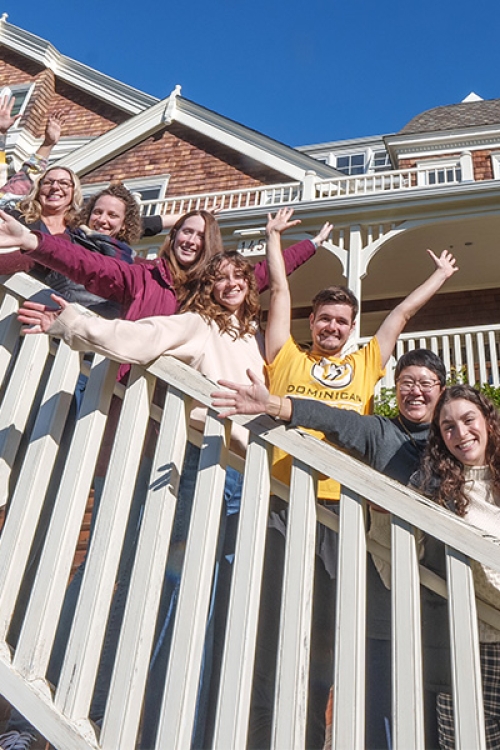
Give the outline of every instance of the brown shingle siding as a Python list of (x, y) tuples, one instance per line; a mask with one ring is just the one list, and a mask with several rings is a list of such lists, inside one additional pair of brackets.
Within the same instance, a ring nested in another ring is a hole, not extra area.
[(65, 123), (62, 135), (70, 134), (74, 136), (100, 135), (131, 117), (118, 108), (104, 102), (62, 81), (56, 80), (53, 72), (4, 48), (0, 50), (0, 86), (35, 82), (35, 86), (20, 124), (36, 137), (42, 137), (47, 117), (51, 111), (62, 110), (65, 114)]
[(493, 179), (493, 170), (490, 150), (474, 151), (472, 155), (473, 160), (474, 176), (475, 180), (477, 181)]
[(289, 180), (281, 174), (247, 159), (243, 159), (224, 145), (198, 137), (192, 130), (176, 126), (153, 136), (124, 153), (107, 162), (85, 176), (83, 183), (96, 183), (113, 179), (138, 178), (145, 176), (171, 174), (168, 190), (168, 195), (183, 195), (195, 193), (241, 188), (264, 184), (271, 184)]

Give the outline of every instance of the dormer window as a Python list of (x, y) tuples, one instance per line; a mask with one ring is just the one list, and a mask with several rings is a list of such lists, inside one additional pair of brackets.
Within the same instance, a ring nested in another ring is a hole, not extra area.
[(391, 164), (389, 155), (386, 150), (377, 150), (373, 152), (373, 156), (371, 166), (371, 171), (376, 172), (387, 171), (391, 170)]
[(356, 153), (338, 156), (336, 160), (336, 168), (345, 174), (350, 175), (357, 175), (364, 174), (366, 170), (366, 152)]

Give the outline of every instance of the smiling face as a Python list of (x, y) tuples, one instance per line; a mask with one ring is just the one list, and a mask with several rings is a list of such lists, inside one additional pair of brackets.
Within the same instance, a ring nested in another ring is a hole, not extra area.
[(483, 413), (474, 403), (462, 398), (446, 402), (442, 407), (439, 419), (439, 426), (442, 438), (448, 451), (462, 464), (472, 466), (484, 466), (486, 462), (486, 453), (489, 437), (487, 421)]
[(173, 252), (179, 264), (182, 268), (188, 268), (196, 262), (204, 250), (205, 230), (205, 221), (202, 216), (194, 215), (186, 219), (176, 233), (173, 244)]
[(430, 423), (442, 389), (436, 373), (426, 367), (414, 365), (403, 368), (396, 382), (396, 392), (398, 407), (401, 414), (410, 421), (421, 424)]
[(71, 173), (64, 169), (56, 168), (48, 171), (40, 181), (38, 192), (38, 200), (42, 208), (42, 216), (63, 213), (72, 204), (74, 187)]
[(232, 313), (236, 313), (244, 303), (249, 289), (248, 282), (242, 269), (238, 268), (235, 264), (228, 260), (223, 260), (220, 264), (216, 275), (213, 290), (213, 296), (216, 302), (228, 310)]
[(105, 235), (116, 237), (120, 231), (125, 221), (126, 207), (124, 202), (120, 199), (110, 195), (103, 195), (98, 198), (90, 215), (89, 221), (89, 225), (91, 229)]
[(310, 327), (312, 338), (312, 353), (329, 357), (339, 355), (354, 327), (353, 312), (350, 305), (342, 303), (331, 303), (321, 305), (310, 316)]

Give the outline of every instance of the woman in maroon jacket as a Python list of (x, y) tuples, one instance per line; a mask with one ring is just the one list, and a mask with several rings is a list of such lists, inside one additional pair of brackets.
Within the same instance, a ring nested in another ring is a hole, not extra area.
[[(187, 303), (196, 290), (197, 282), (209, 258), (223, 249), (218, 225), (213, 215), (204, 211), (192, 211), (179, 219), (172, 228), (157, 260), (130, 265), (111, 257), (101, 256), (69, 243), (62, 237), (30, 231), (1, 211), (0, 216), (4, 221), (0, 226), (0, 247), (18, 246), (26, 257), (56, 271), (85, 286), (87, 290), (120, 304), (123, 318), (134, 320), (155, 315), (168, 315), (177, 312), (180, 306)], [(314, 255), (317, 246), (326, 240), (331, 230), (331, 225), (326, 223), (314, 240), (305, 240), (283, 251), (288, 275)], [(83, 569), (83, 562), (68, 591), (61, 616), (60, 631), (67, 633), (80, 586)], [(105, 475), (114, 429), (120, 406), (115, 402), (110, 411), (107, 434), (112, 436), (110, 442), (105, 439), (96, 471), (96, 479)], [(258, 291), (262, 292), (269, 286), (266, 261), (255, 264), (254, 269)], [(56, 682), (63, 653), (60, 648), (56, 648), (48, 675)], [(101, 718), (102, 705), (108, 685), (102, 685), (99, 706), (94, 706), (96, 719)], [(129, 365), (122, 365), (118, 377), (123, 377), (129, 369)], [(104, 664), (100, 667), (108, 676), (111, 672), (109, 665)], [(111, 647), (103, 650), (111, 655), (115, 650)]]
[[(31, 232), (0, 210), (0, 217), (6, 221), (0, 227), (0, 248), (17, 247), (30, 259), (61, 273), (86, 286), (87, 290), (121, 304), (124, 319), (135, 320), (145, 317), (173, 314), (189, 296), (207, 260), (215, 254), (223, 250), (218, 224), (213, 215), (205, 211), (192, 211), (182, 216), (172, 228), (158, 259), (126, 266), (113, 258), (93, 255), (67, 241), (64, 237), (46, 235), (39, 232)], [(286, 249), (284, 253), (287, 275), (291, 273), (314, 255), (317, 246), (324, 242), (331, 230), (331, 225), (327, 223), (313, 240), (304, 240)], [(258, 288), (261, 293), (268, 288), (267, 262), (261, 261), (254, 266)], [(0, 258), (0, 273), (3, 264)]]

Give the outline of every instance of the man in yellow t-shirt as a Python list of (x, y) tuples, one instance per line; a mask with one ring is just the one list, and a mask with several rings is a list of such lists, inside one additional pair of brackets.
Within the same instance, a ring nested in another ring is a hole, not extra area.
[[(273, 219), (270, 214), (267, 229), (267, 255), (270, 285), (270, 304), (266, 334), (266, 369), (270, 391), (279, 396), (291, 396), (317, 399), (336, 407), (353, 409), (362, 414), (370, 414), (375, 386), (384, 373), (384, 369), (394, 349), (397, 339), (408, 321), (440, 288), (457, 269), (454, 257), (446, 250), (438, 258), (428, 249), (436, 267), (431, 276), (396, 307), (385, 319), (368, 345), (353, 353), (342, 357), (342, 351), (354, 328), (358, 307), (357, 299), (351, 291), (341, 286), (328, 287), (319, 292), (313, 300), (311, 314), (309, 319), (312, 343), (309, 351), (302, 350), (291, 337), (291, 298), (282, 255), (280, 237), (284, 230), (301, 222), (291, 220), (293, 209), (281, 209)], [(276, 448), (273, 459), (274, 467), (273, 474), (283, 482), (289, 483), (291, 458)], [(339, 487), (337, 483), (330, 479), (319, 481), (318, 498), (324, 501), (339, 500)], [(312, 434), (324, 440), (324, 434), (308, 430)]]
[[(291, 299), (281, 251), (280, 233), (300, 222), (291, 220), (292, 209), (280, 209), (273, 218), (270, 214), (267, 229), (267, 255), (269, 276), (270, 306), (265, 338), (269, 389), (274, 395), (313, 398), (338, 407), (354, 409), (363, 415), (370, 412), (375, 384), (382, 375), (399, 335), (408, 321), (440, 288), (457, 269), (452, 255), (445, 250), (439, 257), (428, 251), (436, 267), (431, 276), (388, 315), (370, 342), (357, 352), (343, 356), (342, 351), (354, 327), (358, 306), (355, 296), (346, 288), (337, 286), (322, 290), (314, 299), (310, 322), (312, 344), (309, 351), (303, 351), (291, 337)], [(280, 585), (277, 581), (283, 568), (287, 517), (287, 505), (273, 497), (269, 521), (258, 636), (248, 747), (253, 748), (269, 747), (271, 735), (276, 659), (280, 614)], [(316, 557), (310, 665), (309, 700), (306, 744), (307, 748), (322, 748), (325, 737), (325, 710), (333, 673), (333, 658), (337, 535), (319, 524), (316, 541)], [(335, 504), (339, 497), (339, 485), (331, 480), (319, 480), (318, 500)], [(291, 460), (286, 454), (276, 451), (274, 455), (274, 474), (288, 484)], [(324, 434), (308, 430), (321, 439), (325, 439)], [(279, 417), (281, 406), (273, 416)]]

